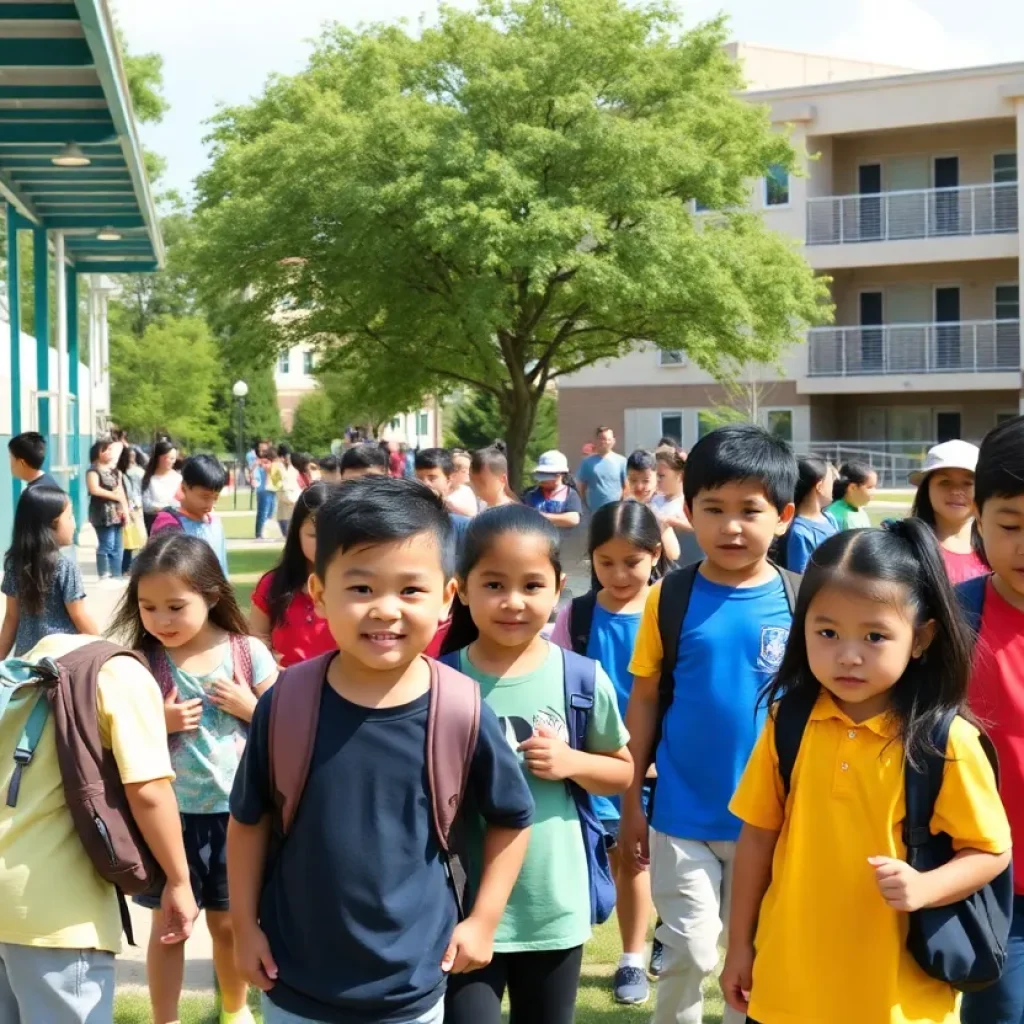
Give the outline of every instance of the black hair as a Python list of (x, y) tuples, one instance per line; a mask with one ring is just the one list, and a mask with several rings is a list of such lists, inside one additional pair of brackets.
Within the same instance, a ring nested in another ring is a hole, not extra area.
[(987, 434), (981, 445), (975, 475), (975, 504), (980, 511), (986, 502), (993, 497), (1013, 498), (1024, 494), (1024, 416), (1019, 416), (1000, 424)]
[(25, 489), (16, 506), (11, 546), (6, 553), (3, 572), (16, 583), (18, 600), (26, 613), (34, 615), (42, 614), (57, 567), (60, 551), (54, 528), (55, 521), (63, 514), (69, 503), (69, 496), (59, 488), (39, 484)]
[(660, 438), (657, 446), (659, 449), (664, 448), (678, 448), (680, 442), (678, 438), (669, 437), (667, 435)]
[(794, 494), (794, 503), (798, 510), (802, 503), (810, 494), (829, 474), (831, 467), (828, 461), (817, 456), (809, 455), (802, 455), (797, 458), (798, 476)]
[(901, 743), (910, 764), (919, 765), (924, 754), (932, 751), (931, 734), (943, 715), (952, 709), (966, 716), (966, 699), (971, 667), (971, 639), (932, 530), (916, 518), (888, 522), (884, 528), (846, 531), (828, 538), (814, 551), (800, 587), (790, 637), (778, 674), (763, 690), (761, 699), (769, 708), (788, 693), (802, 693), (811, 701), (822, 687), (810, 670), (805, 633), (808, 608), (815, 597), (825, 586), (856, 586), (881, 600), (889, 599), (873, 588), (893, 583), (904, 588), (913, 607), (916, 626), (934, 619), (936, 628), (933, 641), (922, 657), (910, 661), (903, 675), (892, 688), (890, 710), (899, 725)]
[(656, 462), (662, 462), (669, 468), (676, 472), (685, 473), (687, 460), (686, 454), (674, 445), (659, 445), (658, 449), (654, 452)]
[(292, 454), (292, 450), (286, 443), (282, 443), (277, 446), (276, 452), (277, 456), (283, 459), (290, 459)]
[(236, 600), (232, 586), (224, 575), (216, 553), (205, 540), (179, 531), (164, 531), (151, 538), (133, 560), (129, 584), (106, 633), (135, 650), (150, 652), (159, 647), (160, 643), (145, 630), (139, 608), (139, 584), (143, 578), (156, 574), (172, 575), (180, 579), (194, 592), (204, 598), (209, 608), (208, 619), (214, 626), (230, 634), (249, 635), (249, 628)]
[(104, 438), (94, 442), (90, 447), (89, 456), (90, 463), (95, 463), (99, 458), (102, 453), (111, 447), (112, 443), (109, 439)]
[[(460, 581), (464, 582), (498, 537), (511, 533), (537, 537), (546, 542), (549, 559), (557, 581), (562, 579), (559, 530), (534, 508), (519, 504), (509, 504), (482, 512), (472, 519), (466, 531), (458, 559), (457, 574)], [(453, 606), (451, 624), (442, 647), (443, 653), (451, 653), (467, 646), (478, 638), (479, 632), (468, 607), (457, 597)]]
[[(936, 514), (930, 496), (930, 481), (935, 470), (922, 478), (918, 486), (912, 505), (910, 515), (922, 521), (931, 529), (935, 531), (937, 524)], [(972, 550), (985, 566), (989, 566), (982, 539), (976, 519), (972, 522), (971, 537)]]
[(30, 431), (21, 433), (13, 437), (8, 443), (9, 452), (15, 458), (23, 461), (34, 470), (41, 470), (45, 462), (47, 450), (47, 443), (44, 437), (38, 432)]
[(507, 475), (508, 471), (507, 446), (502, 440), (496, 440), (490, 446), (474, 451), (471, 457), (471, 473), (478, 473), (485, 469), (497, 475)]
[[(588, 552), (592, 562), (597, 549), (614, 538), (621, 538), (639, 549), (658, 556), (652, 570), (650, 582), (656, 582), (672, 568), (673, 563), (666, 558), (662, 544), (662, 528), (650, 507), (631, 499), (605, 504), (592, 515), (589, 531)], [(594, 569), (594, 581), (598, 580)]]
[(365, 470), (380, 469), (387, 473), (389, 466), (388, 454), (378, 444), (370, 442), (364, 442), (355, 445), (345, 451), (341, 457), (340, 466), (342, 473), (348, 470)]
[(877, 476), (876, 470), (872, 467), (870, 463), (858, 460), (852, 460), (842, 464), (838, 472), (837, 478), (833, 485), (833, 500), (837, 501), (845, 498), (848, 489), (852, 484), (865, 485), (873, 475)]
[(296, 502), (280, 560), (271, 572), (268, 603), (271, 625), (273, 629), (283, 624), (287, 610), (294, 596), (305, 588), (310, 574), (310, 569), (302, 550), (300, 532), (303, 525), (310, 519), (316, 519), (319, 511), (336, 488), (332, 485), (318, 482), (304, 489)]
[(322, 472), (335, 473), (340, 471), (340, 461), (337, 456), (330, 454), (322, 457), (317, 460), (317, 464)]
[(161, 459), (166, 455), (175, 450), (175, 445), (169, 441), (158, 441), (153, 447), (152, 454), (146, 466), (145, 473), (140, 486), (144, 492), (149, 486), (152, 478), (159, 465)]
[(627, 460), (627, 472), (632, 471), (646, 472), (649, 471), (656, 471), (657, 462), (655, 454), (649, 450), (639, 449), (631, 453)]
[(182, 485), (192, 487), (196, 487), (219, 492), (227, 485), (227, 472), (223, 465), (215, 456), (207, 454), (199, 454), (191, 456), (185, 460), (182, 469)]
[(315, 572), (323, 580), (328, 566), (337, 554), (358, 547), (393, 543), (424, 534), (430, 534), (437, 543), (444, 575), (447, 580), (454, 575), (454, 527), (443, 501), (434, 491), (415, 480), (389, 477), (371, 478), (366, 477), (346, 481), (330, 490), (329, 495), (317, 512), (317, 539)]
[(118, 471), (125, 475), (131, 467), (132, 463), (132, 456), (134, 456), (136, 461), (136, 465), (142, 465), (144, 469), (145, 463), (139, 463), (139, 452), (136, 448), (129, 444), (125, 444), (118, 460), (117, 467)]
[(796, 460), (788, 444), (762, 428), (751, 424), (730, 424), (711, 431), (696, 443), (687, 457), (684, 481), (684, 495), (686, 506), (691, 507), (700, 492), (719, 488), (734, 481), (754, 480), (761, 484), (769, 501), (780, 513), (792, 502), (797, 479)]
[(455, 471), (454, 459), (451, 451), (443, 448), (430, 448), (417, 452), (415, 459), (415, 471), (423, 470), (440, 469), (446, 477), (450, 477)]

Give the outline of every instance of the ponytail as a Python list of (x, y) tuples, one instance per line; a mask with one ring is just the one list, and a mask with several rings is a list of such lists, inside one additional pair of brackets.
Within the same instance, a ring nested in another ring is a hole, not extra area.
[(869, 463), (858, 460), (852, 460), (842, 465), (833, 487), (833, 501), (844, 500), (849, 487), (854, 484), (861, 485), (866, 484), (875, 472), (873, 468)]

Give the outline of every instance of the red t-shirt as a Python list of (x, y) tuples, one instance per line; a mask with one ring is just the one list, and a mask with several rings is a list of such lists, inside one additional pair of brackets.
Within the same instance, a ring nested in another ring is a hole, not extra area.
[(974, 551), (963, 553), (952, 552), (940, 547), (942, 556), (950, 582), (954, 585), (979, 576), (987, 574), (991, 571)]
[[(284, 621), (271, 631), (271, 645), (274, 652), (280, 656), (280, 665), (285, 668), (329, 651), (335, 650), (337, 646), (329, 630), (327, 621), (316, 614), (312, 598), (303, 590), (294, 595), (285, 613)], [(251, 597), (252, 604), (269, 616), (270, 612), (269, 596), (273, 572), (268, 572), (261, 579)]]
[[(1000, 768), (1000, 791), (1015, 843), (1024, 843), (1024, 613), (1008, 603), (989, 581), (987, 585), (980, 633), (976, 647), (970, 690), (970, 708), (985, 727), (998, 753)], [(1017, 893), (1024, 894), (1024, 857), (1014, 860), (1014, 886)]]

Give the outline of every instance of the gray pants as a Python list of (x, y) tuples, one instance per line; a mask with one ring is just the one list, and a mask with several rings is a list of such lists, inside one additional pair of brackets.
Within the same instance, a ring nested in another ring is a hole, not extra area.
[(115, 958), (112, 952), (36, 947), (12, 944), (0, 944), (0, 1024), (112, 1024), (115, 982)]

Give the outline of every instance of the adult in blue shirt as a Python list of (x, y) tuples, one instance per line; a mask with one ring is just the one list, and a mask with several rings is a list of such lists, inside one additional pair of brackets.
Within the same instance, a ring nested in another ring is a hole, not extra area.
[(606, 505), (622, 499), (626, 481), (626, 458), (614, 451), (616, 440), (614, 432), (610, 427), (597, 427), (594, 454), (587, 456), (581, 464), (577, 479), (580, 494), (590, 511), (594, 512)]

